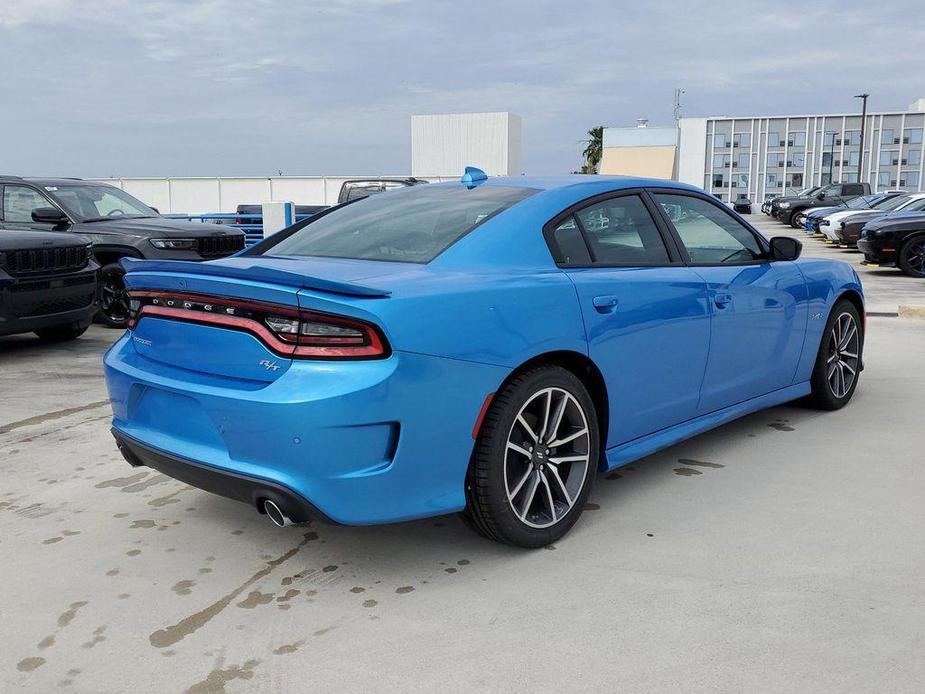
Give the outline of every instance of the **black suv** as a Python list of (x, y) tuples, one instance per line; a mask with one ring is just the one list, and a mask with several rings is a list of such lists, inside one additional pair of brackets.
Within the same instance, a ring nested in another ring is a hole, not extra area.
[(22, 333), (35, 332), (42, 340), (55, 342), (75, 339), (87, 329), (97, 311), (97, 286), (99, 266), (94, 260), (89, 239), (71, 234), (56, 234), (25, 231), (0, 233), (0, 336)]
[(13, 230), (32, 230), (76, 233), (90, 239), (94, 256), (101, 266), (100, 318), (111, 327), (124, 327), (128, 319), (128, 306), (123, 279), (123, 271), (118, 262), (121, 258), (208, 260), (233, 254), (245, 248), (245, 237), (242, 231), (224, 226), (164, 218), (155, 210), (118, 188), (102, 183), (73, 179), (24, 178), (5, 176), (0, 178), (0, 235)]
[(851, 199), (864, 195), (870, 195), (870, 187), (868, 183), (835, 183), (824, 187), (806, 196), (796, 196), (780, 198), (773, 202), (778, 211), (777, 216), (778, 220), (784, 223), (793, 225), (793, 222), (799, 214), (813, 207), (837, 207)]

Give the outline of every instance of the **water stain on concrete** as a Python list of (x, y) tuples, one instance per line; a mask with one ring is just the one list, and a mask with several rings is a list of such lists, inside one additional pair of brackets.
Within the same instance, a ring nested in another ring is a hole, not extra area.
[(88, 601), (78, 601), (71, 604), (67, 610), (66, 610), (58, 617), (57, 622), (60, 627), (65, 627), (70, 624), (77, 615), (78, 611), (83, 607), (87, 605)]
[(355, 586), (350, 589), (351, 594), (352, 593), (357, 594), (364, 592), (365, 592), (366, 589), (362, 587), (358, 586)]
[(242, 665), (232, 665), (227, 668), (223, 668), (223, 659), (219, 659), (215, 667), (204, 680), (194, 684), (186, 690), (186, 694), (221, 694), (227, 692), (225, 685), (234, 680), (251, 680), (254, 675), (253, 669), (262, 661), (255, 659), (248, 660)]
[(587, 511), (591, 511), (598, 510), (600, 509), (600, 505), (595, 503), (589, 502), (588, 501), (585, 505), (584, 510)]
[(106, 630), (107, 626), (99, 626), (93, 633), (93, 640), (86, 642), (81, 645), (81, 648), (86, 649), (90, 649), (107, 639), (103, 635)]
[(335, 629), (335, 625), (317, 630), (313, 632), (313, 636), (321, 636)]
[(363, 607), (370, 608), (374, 607), (378, 605), (378, 604), (377, 600), (370, 599), (363, 602)]
[(172, 479), (164, 475), (156, 475), (141, 482), (125, 486), (120, 490), (123, 492), (130, 493), (134, 493), (142, 491), (150, 487), (167, 481)]
[(471, 562), (467, 559), (462, 559), (457, 561), (458, 566), (463, 566), (471, 564), (469, 563)]
[(46, 662), (44, 658), (35, 656), (37, 657), (30, 657), (22, 659), (17, 665), (17, 670), (24, 672), (32, 672)]
[(67, 537), (78, 535), (80, 534), (80, 531), (63, 530), (61, 534)]
[(721, 464), (711, 462), (701, 461), (693, 459), (683, 459), (678, 459), (678, 463), (688, 466), (709, 468), (716, 469), (724, 468), (725, 466)]
[(183, 492), (194, 489), (192, 487), (187, 485), (165, 496), (154, 498), (147, 502), (148, 505), (153, 507), (158, 508), (171, 504), (180, 502), (180, 499), (174, 498)]
[(406, 594), (411, 592), (415, 590), (413, 586), (400, 586), (395, 591), (396, 594)]
[(158, 648), (164, 648), (174, 644), (200, 629), (207, 624), (220, 613), (236, 598), (248, 588), (272, 573), (275, 568), (292, 558), (311, 540), (308, 532), (297, 545), (278, 557), (268, 561), (264, 567), (256, 572), (236, 588), (220, 599), (203, 609), (185, 618), (178, 623), (153, 632), (149, 637), (150, 644)]
[(178, 595), (183, 596), (191, 594), (192, 588), (196, 585), (195, 581), (185, 579), (179, 581), (171, 587), (171, 590)]
[(42, 541), (42, 544), (47, 545), (54, 544), (63, 540), (63, 537), (57, 536), (58, 537), (54, 537), (46, 539)]
[(274, 598), (276, 596), (272, 593), (263, 593), (258, 590), (251, 591), (245, 599), (237, 603), (237, 606), (244, 609), (253, 609), (261, 605), (269, 604)]
[(131, 529), (146, 528), (151, 528), (156, 526), (156, 522), (153, 520), (144, 519), (146, 520), (137, 520), (133, 521), (130, 527)]
[(621, 473), (616, 472), (612, 472), (606, 475), (606, 480), (612, 480), (621, 479), (622, 477)]
[(54, 634), (51, 634), (42, 639), (37, 645), (38, 650), (44, 650), (54, 645), (56, 638)]
[(780, 420), (768, 424), (769, 427), (779, 431), (788, 432), (795, 431), (794, 427), (790, 426), (787, 422), (789, 420)]
[(120, 573), (120, 569), (116, 568), (113, 568), (106, 572), (106, 576), (110, 576), (110, 577), (118, 575)]
[(457, 573), (458, 570), (454, 567), (450, 567), (443, 570), (447, 573), (452, 574)]
[(325, 573), (329, 573), (337, 570), (339, 566), (335, 565), (330, 565), (323, 567), (322, 571)]
[(133, 475), (104, 481), (96, 484), (95, 487), (99, 489), (106, 488), (120, 488), (137, 483), (146, 477), (150, 473), (143, 471)]
[(689, 477), (692, 476), (702, 475), (703, 473), (701, 471), (690, 468), (685, 468), (676, 468), (673, 470), (676, 475)]
[(290, 644), (283, 645), (273, 650), (274, 655), (285, 655), (293, 653), (297, 651), (305, 642), (303, 639), (294, 643)]
[(81, 406), (46, 413), (21, 420), (0, 426), (0, 434), (5, 434), (19, 428), (36, 425), (88, 410), (97, 408), (108, 405), (110, 401), (106, 400), (91, 403)]
[(282, 595), (277, 597), (276, 600), (278, 603), (282, 603), (287, 602), (301, 593), (301, 591), (297, 589), (291, 589), (286, 591), (286, 593)]
[(126, 552), (127, 557), (128, 556), (136, 556), (140, 554), (141, 550), (137, 549), (133, 549)]

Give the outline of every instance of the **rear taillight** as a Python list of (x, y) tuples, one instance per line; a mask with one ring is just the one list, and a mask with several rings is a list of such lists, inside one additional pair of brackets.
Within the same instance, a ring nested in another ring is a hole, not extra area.
[(129, 330), (146, 316), (206, 324), (250, 333), (263, 342), (269, 349), (283, 356), (312, 359), (373, 359), (387, 357), (390, 352), (387, 342), (377, 327), (362, 320), (258, 302), (201, 295), (136, 290), (129, 292), (130, 306)]

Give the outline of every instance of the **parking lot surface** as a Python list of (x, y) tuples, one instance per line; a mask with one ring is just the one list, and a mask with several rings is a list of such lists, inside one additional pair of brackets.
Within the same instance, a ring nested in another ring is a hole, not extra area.
[[(584, 516), (564, 540), (541, 551), (518, 551), (477, 538), (456, 516), (378, 527), (294, 526), (279, 530), (244, 505), (199, 491), (145, 468), (131, 469), (114, 449), (100, 364), (101, 354), (118, 333), (95, 326), (74, 344), (45, 346), (28, 336), (0, 339), (0, 624), (0, 691), (75, 692), (413, 691), (830, 692), (860, 691), (917, 692), (925, 678), (925, 552), (923, 394), (925, 390), (925, 320), (869, 318), (865, 371), (852, 404), (837, 413), (820, 413), (794, 404), (755, 414), (599, 478)], [(914, 296), (913, 280), (895, 274), (876, 279)], [(807, 240), (808, 252), (832, 253)]]

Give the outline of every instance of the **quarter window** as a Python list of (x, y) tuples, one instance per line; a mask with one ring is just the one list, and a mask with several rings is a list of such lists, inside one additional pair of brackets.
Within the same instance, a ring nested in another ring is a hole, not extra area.
[(569, 265), (591, 265), (591, 259), (586, 245), (574, 217), (569, 215), (553, 232), (554, 239), (562, 262)]
[(5, 222), (32, 222), (32, 211), (38, 208), (51, 207), (51, 203), (39, 192), (31, 188), (13, 185), (5, 185), (3, 192), (3, 217)]
[(710, 264), (736, 263), (754, 261), (764, 257), (764, 253), (754, 234), (721, 208), (700, 198), (675, 194), (657, 193), (654, 197), (674, 226), (693, 263)]
[(656, 224), (638, 195), (625, 195), (595, 203), (579, 211), (576, 215), (585, 233), (592, 252), (594, 262), (602, 264), (639, 265), (669, 264), (669, 256)]

